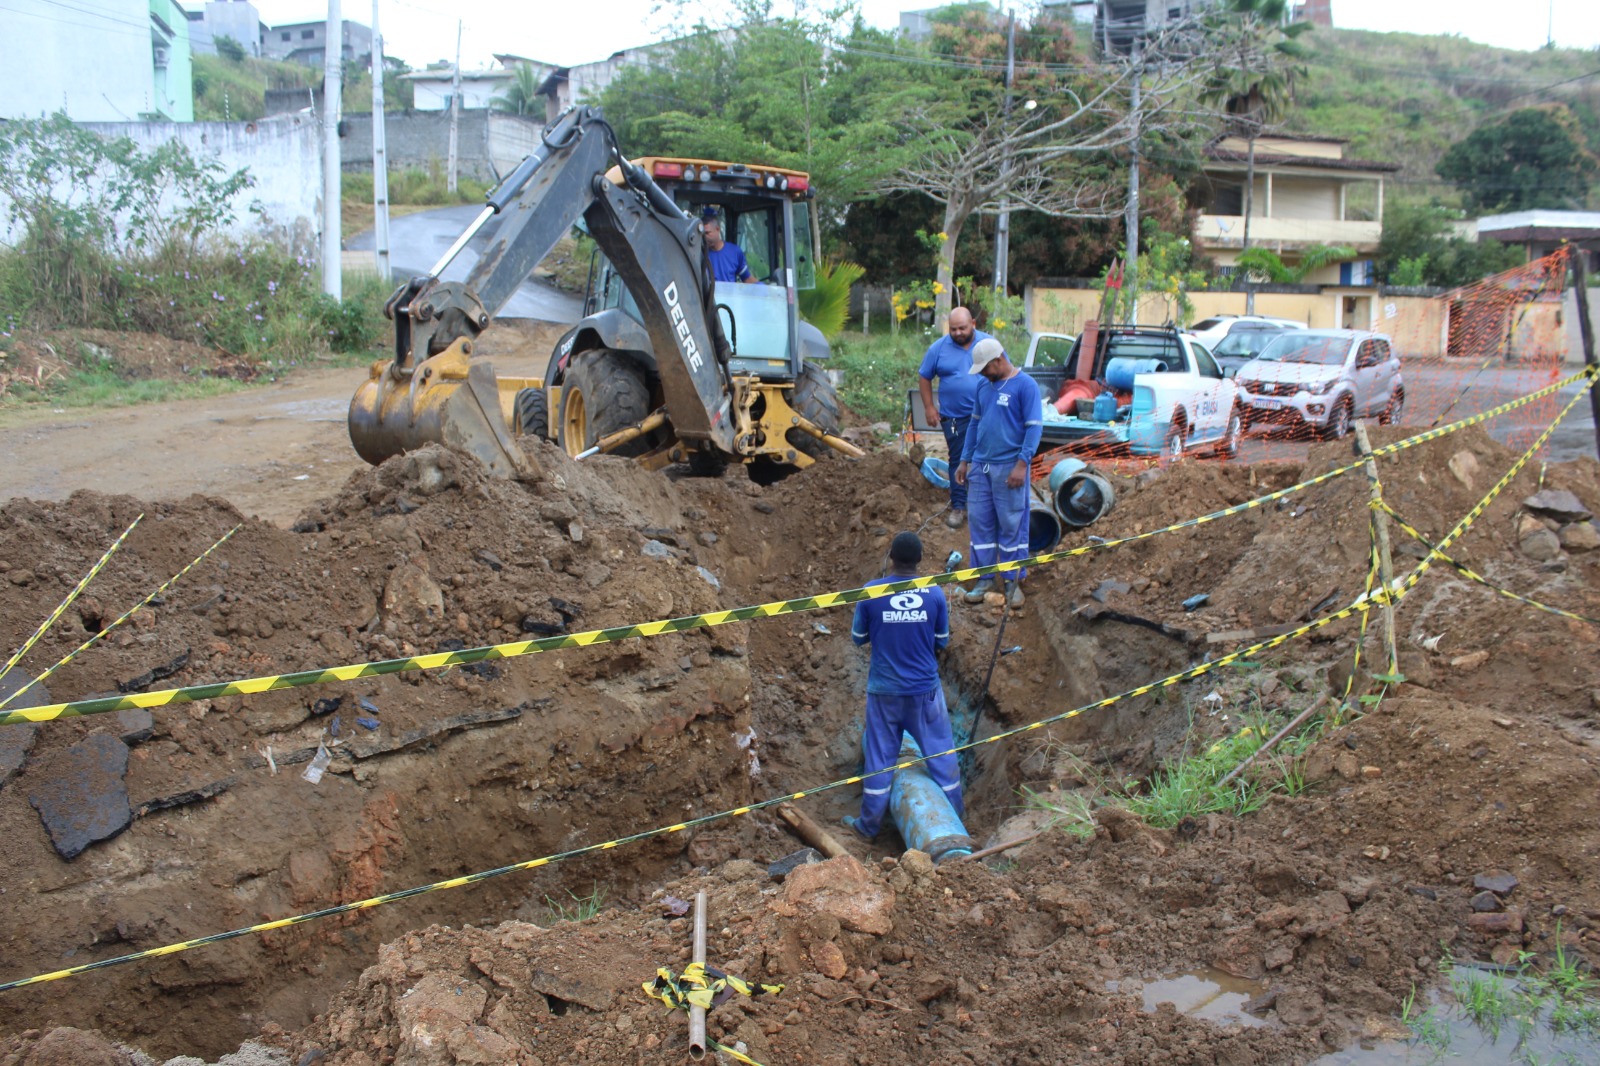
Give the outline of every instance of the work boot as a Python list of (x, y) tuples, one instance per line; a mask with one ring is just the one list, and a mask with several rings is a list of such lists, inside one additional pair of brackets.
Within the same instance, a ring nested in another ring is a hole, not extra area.
[(966, 517), (966, 513), (964, 509), (951, 509), (948, 513), (944, 523), (951, 529), (958, 529), (965, 523)]
[(859, 816), (855, 815), (845, 815), (841, 820), (842, 824), (853, 831), (859, 836), (869, 841), (873, 839), (876, 834), (867, 834), (861, 826)]
[(1018, 581), (1009, 581), (1007, 585), (1005, 596), (1007, 606), (1012, 609), (1020, 609), (1024, 603), (1024, 596)]
[(991, 578), (980, 578), (971, 589), (962, 596), (965, 603), (976, 604), (982, 603), (985, 595), (992, 590), (993, 582)]

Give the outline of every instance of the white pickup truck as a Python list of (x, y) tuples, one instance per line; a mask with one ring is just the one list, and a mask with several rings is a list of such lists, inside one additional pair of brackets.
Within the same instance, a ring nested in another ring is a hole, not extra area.
[[(1038, 381), (1044, 404), (1043, 443), (1123, 448), (1134, 455), (1156, 455), (1169, 461), (1205, 444), (1226, 458), (1236, 455), (1244, 432), (1238, 387), (1224, 375), (1210, 352), (1190, 335), (1168, 328), (1112, 325), (1100, 331), (1089, 382), (1074, 384), (1083, 338), (1049, 333), (1033, 334), (1023, 369)], [(1109, 399), (1099, 399), (1100, 417), (1093, 416), (1095, 393), (1116, 396), (1114, 413)], [(1065, 386), (1070, 401), (1057, 407)]]

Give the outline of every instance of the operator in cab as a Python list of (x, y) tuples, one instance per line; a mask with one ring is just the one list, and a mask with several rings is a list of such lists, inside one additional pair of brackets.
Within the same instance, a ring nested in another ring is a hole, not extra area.
[(712, 217), (702, 220), (702, 232), (705, 239), (706, 251), (716, 281), (753, 283), (757, 281), (750, 269), (744, 253), (737, 244), (725, 241), (722, 235), (721, 224), (718, 219)]

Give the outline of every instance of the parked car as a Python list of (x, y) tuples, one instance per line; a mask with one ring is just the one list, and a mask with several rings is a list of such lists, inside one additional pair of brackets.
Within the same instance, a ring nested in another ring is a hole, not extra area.
[(1388, 336), (1365, 331), (1338, 329), (1307, 330), (1284, 332), (1270, 341), (1258, 357), (1242, 367), (1236, 374), (1249, 423), (1306, 424), (1330, 438), (1344, 438), (1354, 418), (1376, 416), (1383, 425), (1399, 420), (1405, 397), (1400, 365)]
[(1189, 330), (1202, 344), (1215, 353), (1224, 339), (1236, 333), (1244, 333), (1257, 329), (1272, 329), (1277, 331), (1306, 328), (1305, 324), (1296, 320), (1267, 316), (1226, 314), (1213, 316), (1194, 324)]
[[(1035, 334), (1022, 369), (1038, 381), (1043, 399), (1044, 443), (1120, 447), (1135, 455), (1157, 455), (1170, 460), (1199, 445), (1212, 445), (1221, 456), (1236, 455), (1243, 432), (1243, 413), (1235, 384), (1226, 378), (1208, 350), (1189, 335), (1170, 328), (1115, 325), (1101, 330), (1094, 352), (1083, 352), (1082, 339), (1059, 334)], [(1083, 381), (1076, 381), (1079, 358), (1093, 358)]]
[(1210, 349), (1226, 376), (1232, 378), (1241, 367), (1259, 355), (1272, 339), (1292, 328), (1284, 325), (1252, 322), (1232, 330)]

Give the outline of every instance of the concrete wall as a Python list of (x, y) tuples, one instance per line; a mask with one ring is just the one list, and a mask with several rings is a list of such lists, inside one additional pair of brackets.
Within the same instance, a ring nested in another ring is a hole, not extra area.
[[(320, 131), (308, 115), (285, 115), (253, 122), (229, 123), (212, 122), (194, 123), (145, 122), (85, 124), (85, 128), (106, 138), (129, 137), (145, 152), (174, 141), (184, 144), (198, 158), (217, 158), (229, 173), (245, 167), (255, 179), (255, 185), (239, 194), (231, 205), (235, 219), (229, 230), (235, 236), (299, 231), (305, 237), (320, 230), (321, 156)], [(13, 243), (21, 234), (0, 229), (0, 241)], [(0, 196), (0, 218), (8, 214), (9, 204)], [(259, 203), (260, 212), (250, 210)]]
[[(514, 168), (537, 145), (542, 126), (535, 121), (504, 113), (481, 110), (461, 111), (458, 133), (458, 173), (479, 181), (494, 182)], [(385, 119), (385, 139), (390, 171), (414, 167), (442, 166), (448, 158), (450, 113), (437, 111), (390, 112)], [(372, 125), (370, 113), (346, 113), (346, 133), (341, 145), (342, 169), (352, 172), (370, 172), (372, 165)]]
[(155, 92), (149, 0), (84, 0), (70, 11), (49, 0), (10, 0), (4, 12), (4, 32), (0, 32), (0, 69), (5, 71), (6, 87), (0, 94), (0, 118), (37, 118), (63, 109), (76, 121), (128, 121), (160, 109)]
[[(1445, 352), (1446, 301), (1438, 297), (1386, 294), (1377, 288), (1326, 288), (1319, 292), (1257, 292), (1255, 299), (1255, 314), (1301, 321), (1311, 328), (1338, 328), (1346, 325), (1350, 311), (1357, 315), (1356, 327), (1388, 334), (1403, 356), (1414, 358), (1440, 358)], [(1025, 295), (1031, 329), (1037, 332), (1080, 332), (1084, 323), (1098, 314), (1101, 293), (1097, 288), (1030, 287)], [(1188, 294), (1196, 312), (1191, 320), (1196, 322), (1217, 314), (1246, 314), (1246, 295), (1241, 292), (1195, 292)], [(1140, 297), (1138, 321), (1146, 325), (1161, 325), (1176, 315), (1176, 306), (1158, 293)], [(1354, 301), (1354, 309), (1347, 308), (1346, 299)]]

